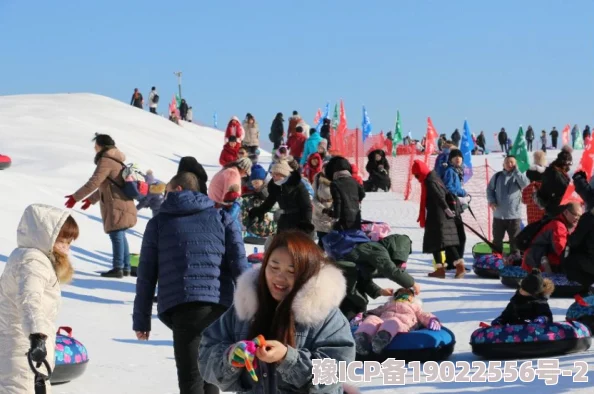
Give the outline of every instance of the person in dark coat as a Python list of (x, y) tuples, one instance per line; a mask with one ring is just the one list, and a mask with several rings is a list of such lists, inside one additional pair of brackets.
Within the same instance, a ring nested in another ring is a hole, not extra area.
[(331, 209), (326, 209), (322, 212), (333, 218), (337, 219), (333, 226), (334, 230), (340, 231), (355, 230), (361, 230), (361, 210), (360, 205), (365, 196), (365, 192), (363, 189), (352, 176), (352, 168), (348, 160), (340, 156), (334, 156), (326, 165), (325, 172), (326, 178), (331, 180), (330, 190), (332, 195), (333, 205)]
[(553, 148), (553, 149), (557, 149), (557, 144), (559, 133), (555, 126), (553, 128), (549, 135), (551, 136), (551, 140)]
[(368, 153), (368, 161), (366, 165), (366, 170), (369, 175), (368, 180), (364, 182), (365, 191), (370, 192), (374, 192), (381, 190), (388, 192), (391, 187), (391, 180), (389, 174), (390, 166), (385, 153), (381, 148)]
[(321, 126), (320, 132), (320, 136), (328, 141), (327, 150), (330, 151), (331, 147), (331, 141), (330, 137), (331, 127), (331, 120), (327, 118), (324, 118), (322, 128)]
[(589, 125), (586, 125), (583, 131), (583, 136), (584, 146), (586, 143), (588, 138), (589, 139), (591, 136), (591, 131)]
[(435, 171), (431, 171), (423, 161), (415, 160), (412, 167), (412, 173), (421, 184), (422, 188), (419, 217), (418, 221), (421, 227), (425, 229), (423, 241), (423, 253), (432, 253), (436, 262), (437, 270), (429, 275), (430, 277), (445, 278), (446, 271), (442, 258), (441, 251), (445, 250), (446, 254), (454, 259), (453, 264), (456, 268), (455, 278), (462, 278), (465, 274), (464, 261), (458, 253), (460, 242), (456, 225), (456, 215), (460, 215), (459, 204), (450, 207), (446, 198), (449, 194), (444, 184)]
[(159, 319), (173, 331), (173, 344), (178, 376), (180, 393), (218, 392), (216, 386), (204, 382), (198, 368), (198, 352), (202, 331), (221, 316), (232, 304), (237, 279), (241, 274), (250, 269), (247, 262), (241, 231), (236, 221), (225, 212), (214, 207), (214, 202), (198, 191), (198, 181), (194, 174), (186, 172), (175, 176), (169, 183), (167, 197), (161, 207), (160, 213), (148, 222), (142, 242), (133, 315), (133, 328), (139, 340), (148, 340), (151, 332), (153, 298), (157, 281), (159, 285), (157, 310)]
[(179, 109), (181, 120), (187, 121), (188, 108), (189, 110), (188, 105), (185, 100), (186, 99), (182, 99), (180, 105)]
[(508, 152), (508, 137), (505, 128), (501, 128), (501, 130), (498, 135), (498, 141), (501, 147), (503, 153), (504, 152), (507, 156)]
[(268, 183), (268, 196), (264, 202), (258, 207), (252, 208), (249, 212), (248, 216), (251, 222), (257, 218), (262, 222), (265, 213), (269, 212), (276, 202), (280, 206), (277, 212), (280, 216), (277, 221), (277, 233), (289, 230), (300, 230), (312, 236), (315, 228), (312, 223), (312, 205), (309, 192), (301, 180), (301, 176), (298, 170), (294, 172), (286, 160), (281, 160), (273, 165), (271, 171), (273, 181)]
[(542, 182), (540, 187), (536, 194), (537, 202), (545, 211), (547, 216), (552, 217), (557, 216), (560, 212), (560, 204), (570, 182), (568, 173), (572, 165), (572, 157), (570, 153), (566, 151), (561, 151), (555, 160), (547, 168), (544, 172), (542, 178)]
[(481, 148), (484, 153), (486, 153), (486, 141), (484, 133), (482, 130), (476, 140), (476, 143), (479, 148)]
[(283, 114), (279, 112), (276, 116), (272, 123), (271, 127), (271, 131), (269, 135), (269, 139), (273, 144), (273, 155), (275, 152), (275, 150), (279, 148), (282, 144), (284, 135)]
[(138, 108), (142, 109), (143, 107), (143, 97), (141, 93), (139, 92), (138, 88), (135, 88), (131, 100), (130, 105), (132, 105)]
[(458, 147), (460, 147), (461, 135), (458, 129), (455, 129), (451, 136), (451, 139), (454, 145), (455, 145)]
[(197, 177), (199, 184), (199, 190), (203, 195), (208, 195), (207, 184), (208, 180), (208, 176), (202, 165), (195, 158), (190, 156), (187, 156), (180, 159), (177, 174), (180, 174), (184, 172), (189, 172), (193, 174)]
[(416, 294), (420, 294), (420, 286), (406, 270), (404, 266), (412, 252), (412, 243), (409, 237), (405, 235), (393, 234), (377, 242), (368, 242), (359, 244), (335, 264), (344, 272), (347, 283), (347, 294), (340, 307), (341, 310), (350, 322), (358, 313), (366, 312), (369, 301), (367, 295), (374, 299), (380, 296), (388, 296), (393, 295), (394, 289), (382, 289), (373, 281), (373, 277), (377, 274), (383, 278), (389, 279), (404, 288), (413, 288)]
[(530, 152), (534, 151), (533, 150), (533, 141), (535, 137), (533, 128), (531, 127), (533, 126), (528, 126), (527, 130), (526, 131), (525, 138), (527, 146), (527, 150)]
[(512, 325), (533, 323), (542, 324), (553, 323), (553, 316), (547, 300), (554, 291), (554, 283), (549, 279), (543, 279), (539, 270), (532, 270), (534, 271), (523, 279), (520, 286), (501, 315), (490, 324), (493, 326)]

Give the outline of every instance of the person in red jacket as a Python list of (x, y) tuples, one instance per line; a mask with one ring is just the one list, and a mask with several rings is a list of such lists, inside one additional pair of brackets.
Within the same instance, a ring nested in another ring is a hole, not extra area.
[(245, 133), (242, 125), (237, 116), (233, 116), (229, 122), (225, 134), (225, 139), (228, 140), (232, 136), (236, 137), (236, 141), (240, 143), (243, 139)]
[(297, 126), (294, 133), (291, 133), (287, 143), (287, 146), (290, 152), (294, 159), (300, 162), (304, 150), (304, 146), (306, 141), (306, 137), (303, 133), (303, 129), (301, 126)]
[(310, 184), (313, 184), (315, 176), (322, 171), (322, 167), (323, 165), (321, 157), (319, 153), (314, 153), (309, 156), (307, 163), (304, 168), (303, 173), (305, 177), (309, 180)]
[(221, 166), (224, 166), (237, 160), (238, 160), (238, 153), (240, 146), (235, 136), (230, 136), (228, 141), (224, 146), (222, 151), (220, 155), (219, 162)]
[(524, 254), (522, 268), (529, 273), (535, 268), (548, 273), (556, 273), (560, 272), (561, 257), (566, 247), (568, 236), (573, 230), (577, 224), (582, 213), (582, 208), (580, 204), (576, 202), (571, 202), (565, 206), (565, 209), (557, 216), (545, 225), (537, 234), (532, 241), (530, 246)]

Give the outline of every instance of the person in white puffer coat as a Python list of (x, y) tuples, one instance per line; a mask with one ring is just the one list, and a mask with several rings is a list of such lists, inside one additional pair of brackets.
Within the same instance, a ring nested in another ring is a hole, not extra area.
[[(67, 210), (41, 204), (33, 204), (26, 208), (17, 230), (17, 248), (11, 253), (0, 279), (0, 394), (35, 394), (35, 376), (29, 367), (27, 355), (31, 351), (33, 361), (47, 360), (53, 371), (55, 363), (56, 320), (61, 300), (60, 284), (69, 282), (72, 278), (73, 269), (68, 257), (70, 243), (78, 237), (79, 229), (76, 222)], [(51, 388), (49, 382), (45, 382), (46, 393), (51, 393)], [(47, 374), (45, 368), (41, 367), (39, 372)]]

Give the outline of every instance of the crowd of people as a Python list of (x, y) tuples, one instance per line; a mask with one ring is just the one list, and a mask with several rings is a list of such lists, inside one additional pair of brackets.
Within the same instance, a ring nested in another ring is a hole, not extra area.
[[(157, 110), (159, 105), (160, 97), (156, 88), (153, 86), (149, 94), (148, 100), (148, 104), (145, 104), (143, 95), (138, 88), (135, 88), (129, 105), (131, 105), (142, 110), (146, 106), (148, 106), (150, 113), (157, 114)], [(181, 98), (177, 111), (169, 111), (168, 116), (169, 120), (177, 124), (181, 121), (193, 122), (193, 110), (191, 106), (189, 106), (185, 99)]]
[[(415, 299), (422, 287), (405, 268), (413, 245), (406, 234), (391, 234), (373, 242), (364, 230), (361, 204), (367, 193), (391, 190), (390, 166), (384, 149), (368, 151), (367, 180), (362, 179), (355, 164), (330, 150), (330, 121), (325, 119), (320, 131), (309, 127), (294, 110), (285, 133), (282, 112), (273, 119), (269, 137), (274, 146), (272, 164), (266, 169), (259, 162), (260, 130), (254, 115), (248, 113), (243, 121), (234, 116), (228, 123), (219, 162), (222, 168), (210, 179), (196, 157), (182, 157), (175, 175), (163, 183), (150, 170), (140, 183), (111, 136), (100, 133), (94, 137), (95, 171), (86, 183), (66, 198), (69, 209), (80, 203), (83, 210), (99, 202), (103, 227), (112, 242), (113, 267), (101, 276), (116, 279), (131, 275), (130, 252), (125, 232), (136, 225), (138, 210), (148, 208), (153, 212), (143, 235), (131, 326), (138, 340), (150, 340), (155, 293), (159, 320), (171, 330), (180, 393), (255, 392), (313, 392), (340, 393), (354, 389), (340, 382), (320, 386), (312, 382), (312, 359), (332, 358), (338, 361), (354, 362), (355, 354), (381, 353), (394, 337), (421, 325), (433, 331), (442, 329), (438, 316), (423, 311)], [(534, 152), (534, 164), (524, 175), (512, 155), (504, 158), (503, 169), (492, 176), (486, 191), (493, 214), (493, 244), (500, 249), (506, 232), (511, 246), (507, 264), (521, 265), (529, 273), (507, 308), (492, 324), (553, 320), (546, 300), (552, 289), (539, 272), (561, 272), (584, 285), (584, 292), (594, 283), (594, 188), (583, 171), (573, 175), (574, 186), (586, 204), (586, 214), (576, 202), (562, 205), (562, 199), (570, 183), (571, 147), (564, 147), (548, 167), (542, 151)], [(0, 279), (0, 341), (10, 356), (0, 362), (0, 385), (28, 394), (44, 383), (29, 368), (27, 360), (52, 362), (61, 285), (72, 280), (73, 270), (68, 258), (70, 244), (79, 237), (79, 229), (69, 211), (36, 203), (25, 210), (18, 229), (17, 248), (11, 255)], [(428, 276), (443, 279), (449, 269), (457, 280), (466, 276), (464, 256), (466, 237), (462, 216), (470, 197), (464, 187), (464, 168), (459, 133), (450, 141), (442, 141), (434, 169), (416, 159), (411, 171), (422, 187), (418, 222), (424, 230), (422, 252), (434, 255), (437, 269)], [(521, 231), (522, 203), (540, 211), (528, 220), (539, 225), (527, 250), (520, 250), (515, 242)], [(243, 237), (252, 236), (265, 240), (265, 253), (260, 266), (249, 266)], [(265, 346), (257, 347), (255, 380), (246, 368), (245, 347), (260, 344), (265, 337)], [(377, 272), (402, 288), (381, 288), (372, 280)], [(386, 304), (368, 311), (369, 298), (390, 297)], [(353, 320), (360, 323), (353, 336), (350, 330)], [(130, 187), (137, 188), (138, 197), (131, 197)]]

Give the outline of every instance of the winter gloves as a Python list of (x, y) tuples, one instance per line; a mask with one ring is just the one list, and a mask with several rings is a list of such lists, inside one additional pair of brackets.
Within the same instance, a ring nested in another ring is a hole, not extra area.
[(38, 363), (42, 363), (46, 358), (47, 352), (45, 344), (46, 338), (43, 334), (32, 334), (29, 336), (30, 344), (30, 348), (29, 353), (32, 361)]
[(434, 318), (430, 319), (428, 326), (429, 329), (434, 331), (438, 331), (441, 329), (441, 325), (438, 319), (437, 318)]
[(92, 204), (92, 203), (89, 198), (82, 200), (83, 204), (81, 207), (82, 210), (85, 210), (89, 208)]
[(228, 360), (231, 365), (238, 368), (246, 368), (253, 380), (257, 382), (258, 378), (255, 369), (256, 367), (255, 354), (258, 347), (266, 346), (265, 338), (261, 335), (260, 335), (251, 341), (244, 340), (232, 345), (228, 352)]
[(586, 182), (588, 178), (586, 173), (582, 170), (575, 173), (572, 177), (572, 178), (574, 181), (574, 183), (576, 179), (578, 179), (582, 178), (586, 180)]
[[(66, 207), (70, 209), (74, 207), (77, 201), (76, 201), (72, 195), (64, 196), (69, 199), (67, 201), (65, 204)], [(82, 210), (85, 210), (89, 208), (92, 204), (91, 200), (87, 198), (82, 201), (83, 205), (81, 207)]]
[(73, 197), (72, 195), (64, 196), (69, 199), (67, 201), (65, 204), (66, 207), (69, 208), (73, 208), (76, 203), (76, 201)]

